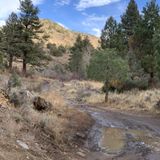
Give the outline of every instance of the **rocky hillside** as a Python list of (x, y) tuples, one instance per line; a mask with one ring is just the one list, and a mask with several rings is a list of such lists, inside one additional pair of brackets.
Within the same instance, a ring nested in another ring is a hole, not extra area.
[(96, 49), (99, 45), (99, 41), (98, 43), (99, 39), (98, 38), (92, 35), (89, 35), (85, 34), (72, 31), (67, 29), (56, 23), (46, 19), (45, 19), (41, 20), (41, 21), (43, 25), (42, 30), (43, 28), (44, 33), (43, 34), (42, 39), (46, 39), (44, 38), (48, 37), (46, 42), (49, 43), (54, 43), (58, 45), (68, 46), (72, 46), (75, 41), (77, 36), (80, 34), (82, 35), (82, 37), (88, 36), (90, 41), (91, 41), (92, 44)]

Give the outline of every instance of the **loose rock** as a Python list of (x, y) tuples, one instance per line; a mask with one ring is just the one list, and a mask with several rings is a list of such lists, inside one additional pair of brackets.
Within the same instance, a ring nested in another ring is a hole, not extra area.
[(27, 144), (19, 140), (15, 141), (17, 142), (19, 146), (20, 146), (24, 149), (28, 150), (29, 148)]
[(39, 111), (43, 111), (51, 109), (53, 107), (51, 103), (46, 101), (46, 100), (40, 97), (35, 97), (33, 101), (34, 109)]
[(77, 152), (77, 156), (78, 154), (79, 156), (84, 158), (85, 157), (87, 156), (85, 154), (81, 152)]

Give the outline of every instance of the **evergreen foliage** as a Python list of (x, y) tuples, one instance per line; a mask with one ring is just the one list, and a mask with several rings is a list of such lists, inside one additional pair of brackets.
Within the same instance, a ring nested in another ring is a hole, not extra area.
[(56, 46), (56, 44), (54, 44), (48, 43), (47, 46), (48, 50), (49, 48), (49, 53), (54, 56), (58, 57), (64, 55), (62, 54), (66, 53), (66, 48), (64, 46), (60, 45), (61, 46)]
[(91, 79), (101, 81), (103, 82), (107, 80), (107, 81), (111, 83), (113, 81), (118, 81), (121, 83), (125, 82), (128, 79), (129, 75), (129, 69), (127, 61), (123, 59), (119, 56), (118, 55), (117, 51), (112, 49), (107, 49), (105, 50), (99, 50), (92, 56), (89, 67), (88, 68), (88, 77)]
[[(156, 0), (151, 0), (151, 1), (147, 3), (146, 7), (143, 8), (143, 16), (141, 22), (138, 27), (136, 31), (135, 39), (134, 40), (137, 45), (136, 46), (138, 58), (141, 60), (142, 67), (144, 68), (145, 72), (149, 74), (150, 76), (149, 82), (152, 86), (153, 82), (153, 81), (156, 75), (157, 69), (157, 55), (155, 51), (155, 45), (159, 44), (157, 43), (155, 43), (154, 40), (154, 35), (158, 33), (158, 28), (160, 19), (159, 10), (160, 12), (159, 7), (156, 2)], [(156, 48), (158, 49), (157, 46)], [(155, 41), (157, 41), (156, 39)]]
[(18, 87), (21, 86), (21, 80), (19, 76), (16, 72), (13, 72), (9, 79), (7, 86), (9, 90), (14, 87)]
[(104, 83), (103, 91), (106, 93), (105, 100), (107, 103), (108, 99), (108, 95), (109, 89), (115, 89), (120, 90), (123, 86), (129, 77), (129, 69), (128, 62), (120, 57), (115, 50), (111, 49), (107, 49), (105, 50), (101, 50), (97, 51), (97, 53), (93, 55), (92, 60), (91, 58), (90, 64), (88, 68), (88, 78), (95, 80), (103, 81)]
[(12, 64), (14, 56), (18, 57), (19, 52), (20, 52), (18, 47), (19, 39), (19, 26), (18, 15), (17, 17), (16, 13), (12, 12), (9, 16), (9, 17), (6, 22), (6, 25), (4, 26), (2, 32), (3, 30), (3, 52), (4, 50), (7, 55), (7, 57), (9, 64), (9, 68), (11, 71), (12, 67)]
[(103, 30), (102, 29), (101, 40), (101, 46), (103, 49), (108, 48), (115, 48), (116, 42), (115, 44), (116, 39), (116, 35), (115, 37), (117, 30), (117, 24), (116, 20), (112, 17), (110, 17), (107, 21)]
[(126, 44), (125, 35), (123, 31), (122, 25), (120, 22), (119, 25), (113, 17), (110, 17), (106, 22), (104, 29), (102, 31), (100, 39), (101, 39), (101, 48), (104, 49), (108, 48), (112, 49), (116, 49), (122, 57), (126, 56), (125, 52), (126, 52), (127, 47)]
[(141, 16), (140, 14), (135, 0), (130, 0), (127, 8), (125, 13), (121, 17), (121, 22), (118, 24), (112, 17), (108, 19), (105, 26), (101, 36), (101, 45), (103, 49), (110, 48), (114, 48), (118, 51), (118, 55), (127, 60), (130, 70), (130, 74), (133, 82), (136, 77), (142, 78), (147, 77), (147, 74), (149, 74), (148, 84), (153, 84), (154, 79), (159, 71), (160, 60), (159, 47), (159, 42), (160, 38), (158, 32), (159, 34), (160, 18), (160, 14), (159, 16), (160, 11), (159, 7), (155, 0), (149, 1), (143, 9)]
[(3, 34), (1, 28), (0, 30), (0, 69), (3, 65), (3, 50), (2, 45), (3, 39), (2, 41), (3, 37)]
[(69, 64), (69, 68), (72, 72), (76, 74), (80, 77), (83, 77), (83, 79), (86, 75), (86, 66), (88, 65), (90, 58), (90, 56), (93, 50), (93, 47), (90, 42), (87, 36), (84, 40), (80, 35), (77, 38), (75, 43), (73, 47), (71, 47), (70, 52), (71, 56), (70, 57)]
[[(135, 72), (133, 70), (133, 68), (135, 68), (134, 64), (136, 64), (137, 58), (135, 55), (134, 57), (135, 53), (134, 47), (133, 45), (134, 43), (133, 38), (135, 34), (135, 31), (141, 19), (141, 17), (139, 13), (138, 7), (135, 1), (136, 0), (130, 0), (130, 1), (127, 8), (125, 13), (123, 14), (121, 18), (122, 28), (123, 32), (124, 32), (126, 48), (127, 48), (126, 50), (126, 54), (128, 58), (128, 61), (131, 72)], [(134, 59), (131, 58), (135, 57), (134, 58)]]
[(129, 3), (126, 11), (121, 18), (122, 24), (122, 26), (127, 37), (128, 38), (134, 34), (134, 31), (136, 27), (139, 22), (140, 18), (140, 16), (137, 5), (135, 1), (136, 0), (130, 0), (130, 2)]
[[(21, 50), (22, 54), (21, 56), (23, 60), (23, 72), (25, 75), (26, 71), (26, 67), (27, 63), (33, 62), (33, 58), (34, 60), (36, 51), (35, 46), (33, 40), (38, 38), (38, 33), (42, 32), (40, 30), (40, 29), (42, 26), (39, 19), (38, 15), (39, 11), (37, 7), (34, 6), (31, 0), (21, 0), (20, 3), (20, 28), (21, 26), (20, 30), (21, 34), (20, 38), (20, 42), (19, 46)], [(34, 58), (32, 57), (34, 56)]]

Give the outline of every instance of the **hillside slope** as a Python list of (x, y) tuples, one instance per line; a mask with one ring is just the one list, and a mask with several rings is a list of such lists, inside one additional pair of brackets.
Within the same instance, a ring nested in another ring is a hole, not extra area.
[(54, 43), (58, 45), (68, 46), (72, 46), (74, 43), (76, 39), (76, 38), (79, 34), (83, 37), (88, 36), (89, 39), (94, 47), (97, 48), (99, 45), (99, 38), (95, 36), (76, 32), (69, 30), (56, 23), (46, 19), (42, 19), (44, 20), (41, 20), (42, 25), (43, 24), (42, 30), (44, 31), (42, 38), (49, 36), (48, 37), (46, 43)]

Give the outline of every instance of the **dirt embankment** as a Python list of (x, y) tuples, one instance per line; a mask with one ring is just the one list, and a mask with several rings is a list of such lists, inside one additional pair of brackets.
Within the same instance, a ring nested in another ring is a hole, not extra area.
[[(20, 78), (23, 84), (19, 86), (11, 88), (7, 93), (0, 91), (0, 117), (1, 121), (0, 125), (1, 131), (0, 142), (0, 159), (5, 160), (19, 160), (23, 159), (38, 160), (52, 160), (56, 159), (61, 160), (75, 159), (76, 156), (78, 160), (82, 156), (77, 154), (78, 150), (79, 152), (79, 147), (83, 145), (87, 137), (89, 129), (93, 123), (92, 119), (87, 113), (79, 111), (76, 109), (72, 109), (68, 107), (64, 100), (62, 96), (55, 92), (47, 90), (42, 85), (42, 89), (40, 84), (45, 84), (47, 79), (41, 79)], [(46, 105), (51, 104), (49, 110), (45, 110), (41, 111), (35, 109), (34, 106), (33, 101), (35, 97), (40, 97), (43, 99), (39, 105)], [(4, 92), (7, 84), (6, 82), (3, 88)]]

